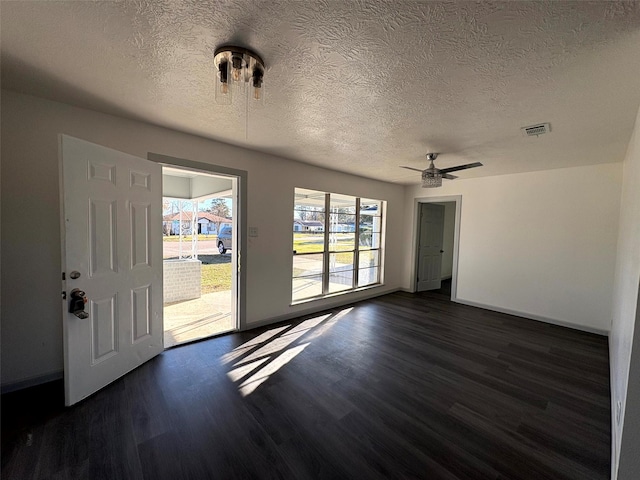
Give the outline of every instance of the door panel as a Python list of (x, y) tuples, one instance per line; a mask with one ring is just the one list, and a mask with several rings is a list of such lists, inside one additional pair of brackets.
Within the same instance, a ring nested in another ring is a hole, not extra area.
[(444, 226), (444, 215), (445, 207), (441, 205), (424, 203), (420, 205), (420, 222), (417, 291), (421, 291), (437, 289), (441, 288), (442, 250)]
[(151, 305), (151, 286), (149, 285), (132, 290), (132, 322), (133, 342), (135, 343), (141, 341), (151, 334), (151, 320), (152, 316)]
[(162, 213), (161, 168), (158, 164), (64, 135), (61, 139), (63, 240), (63, 270), (66, 275), (65, 292), (78, 288), (86, 293), (88, 318), (81, 319), (68, 312), (68, 299), (63, 302), (65, 361), (65, 386), (66, 404), (71, 405), (91, 394), (163, 351), (162, 304), (162, 241), (161, 237)]
[(109, 358), (118, 353), (118, 343), (117, 332), (118, 328), (117, 321), (116, 305), (117, 303), (115, 294), (110, 297), (98, 300), (90, 300), (90, 305), (89, 309), (91, 325), (91, 341), (92, 347), (91, 364), (94, 365)]

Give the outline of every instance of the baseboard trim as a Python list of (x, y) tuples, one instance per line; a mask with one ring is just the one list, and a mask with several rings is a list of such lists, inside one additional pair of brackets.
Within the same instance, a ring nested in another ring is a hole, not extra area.
[(64, 378), (64, 373), (62, 370), (54, 372), (33, 377), (23, 380), (15, 382), (4, 384), (0, 386), (0, 393), (3, 394), (12, 392), (35, 386), (53, 381), (59, 380)]
[(286, 321), (296, 318), (323, 312), (343, 306), (351, 305), (362, 301), (396, 292), (403, 289), (398, 288), (393, 288), (388, 290), (372, 292), (354, 299), (353, 298), (349, 300), (343, 297), (338, 297), (340, 300), (334, 302), (326, 303), (309, 308), (270, 318), (247, 324), (241, 331), (245, 331)]
[(528, 319), (573, 329), (609, 337), (609, 331), (604, 329), (600, 329), (564, 321), (529, 313), (513, 310), (506, 308), (489, 305), (457, 298), (451, 298), (453, 302), (484, 309), (521, 317)]

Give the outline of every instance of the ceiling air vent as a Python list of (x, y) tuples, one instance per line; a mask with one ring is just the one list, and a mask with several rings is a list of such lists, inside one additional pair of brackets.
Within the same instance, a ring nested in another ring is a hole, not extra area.
[(536, 137), (540, 135), (545, 134), (551, 131), (550, 123), (541, 123), (543, 124), (538, 124), (526, 127), (520, 128), (524, 136), (536, 136)]

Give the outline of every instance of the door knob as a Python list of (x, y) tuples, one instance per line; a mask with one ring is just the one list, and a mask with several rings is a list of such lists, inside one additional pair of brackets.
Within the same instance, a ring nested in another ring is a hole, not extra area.
[(84, 309), (87, 302), (87, 298), (85, 292), (75, 287), (70, 293), (70, 297), (69, 312), (74, 314), (77, 317), (81, 319), (85, 319), (89, 317), (89, 315)]

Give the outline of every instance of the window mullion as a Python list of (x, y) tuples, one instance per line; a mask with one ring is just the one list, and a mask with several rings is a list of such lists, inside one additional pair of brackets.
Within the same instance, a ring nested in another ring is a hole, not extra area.
[[(379, 221), (379, 231), (377, 239), (377, 253), (378, 259), (377, 266), (378, 264), (376, 283), (380, 283), (382, 276), (382, 267), (383, 269), (382, 260), (382, 238), (383, 232), (386, 228), (386, 225), (383, 225), (383, 221), (385, 213), (383, 210), (385, 205), (381, 202), (378, 210), (379, 218), (378, 223)], [(373, 246), (373, 232), (372, 234), (372, 248)]]
[(358, 286), (359, 268), (359, 254), (360, 224), (360, 214), (361, 200), (358, 196), (356, 199), (355, 233), (354, 246), (354, 256), (353, 267), (354, 271), (353, 273), (352, 288), (356, 288)]
[(329, 241), (330, 219), (330, 193), (325, 193), (325, 207), (324, 230), (324, 242), (323, 265), (323, 283), (322, 287), (323, 295), (328, 294), (329, 290)]

